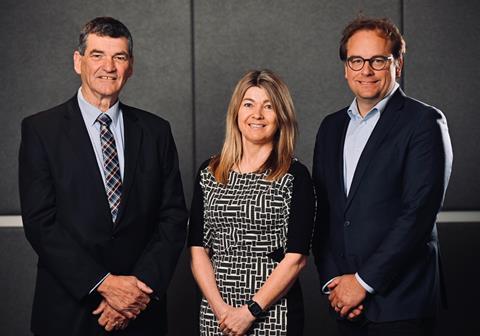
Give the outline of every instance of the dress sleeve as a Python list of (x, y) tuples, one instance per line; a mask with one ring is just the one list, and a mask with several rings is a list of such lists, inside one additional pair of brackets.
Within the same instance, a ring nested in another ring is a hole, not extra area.
[(189, 226), (189, 230), (187, 244), (189, 246), (205, 246), (204, 239), (205, 226), (204, 211), (204, 194), (202, 186), (202, 171), (208, 166), (209, 160), (208, 160), (202, 164), (197, 174), (195, 182), (193, 196), (190, 211)]
[(288, 223), (287, 246), (286, 253), (299, 253), (308, 256), (313, 232), (315, 212), (315, 196), (313, 183), (307, 168), (302, 164), (297, 161), (293, 161), (290, 171), (294, 178), (293, 183), (293, 189)]

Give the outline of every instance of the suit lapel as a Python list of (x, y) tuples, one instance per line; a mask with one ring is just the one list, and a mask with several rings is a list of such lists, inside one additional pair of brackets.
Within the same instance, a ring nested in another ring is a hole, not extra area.
[[(376, 152), (397, 119), (401, 108), (403, 107), (405, 96), (402, 90), (399, 87), (391, 98), (381, 115), (359, 159), (353, 178), (349, 193), (347, 199), (345, 210), (347, 210), (355, 196), (363, 176)], [(342, 155), (343, 153), (343, 145), (342, 147)], [(343, 164), (341, 168), (343, 170)]]
[(67, 109), (65, 113), (64, 124), (64, 128), (66, 135), (72, 146), (72, 150), (74, 155), (78, 156), (78, 161), (86, 168), (80, 170), (86, 174), (80, 183), (85, 183), (86, 186), (92, 187), (95, 193), (100, 200), (105, 211), (106, 218), (111, 220), (110, 209), (104, 186), (102, 177), (98, 165), (92, 144), (77, 102), (77, 96), (75, 95), (67, 104)]
[(337, 141), (338, 145), (337, 150), (337, 161), (338, 167), (336, 171), (338, 172), (337, 180), (337, 184), (340, 188), (339, 193), (342, 197), (341, 196), (342, 205), (344, 205), (347, 198), (345, 193), (344, 174), (344, 154), (343, 156), (344, 150), (345, 137), (349, 122), (350, 119), (347, 113), (347, 109), (345, 109), (343, 114), (343, 118), (339, 126), (339, 130), (334, 134), (338, 134), (340, 138)]
[[(135, 174), (137, 166), (138, 158), (142, 140), (142, 129), (138, 123), (137, 118), (133, 113), (130, 107), (122, 104), (120, 106), (122, 111), (124, 123), (124, 138), (125, 147), (124, 154), (125, 160), (125, 167), (121, 201), (116, 222), (119, 224), (123, 216), (130, 191), (135, 178)], [(116, 229), (119, 225), (115, 225)]]

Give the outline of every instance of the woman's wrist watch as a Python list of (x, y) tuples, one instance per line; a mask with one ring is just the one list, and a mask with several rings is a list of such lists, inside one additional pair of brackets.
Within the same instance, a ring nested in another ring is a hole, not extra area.
[(257, 318), (263, 314), (264, 312), (263, 310), (258, 303), (252, 300), (248, 300), (246, 303), (249, 311), (255, 318)]

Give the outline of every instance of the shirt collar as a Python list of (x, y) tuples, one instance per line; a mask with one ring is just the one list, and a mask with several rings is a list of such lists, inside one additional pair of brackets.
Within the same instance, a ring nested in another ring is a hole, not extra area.
[(399, 85), (396, 81), (391, 91), (380, 101), (367, 113), (365, 117), (362, 117), (358, 111), (357, 100), (358, 99), (354, 98), (347, 111), (347, 112), (349, 116), (352, 120), (357, 120), (368, 119), (377, 113), (382, 113), (389, 100), (395, 91), (399, 88)]
[[(85, 99), (83, 95), (80, 87), (78, 91), (77, 99), (79, 104), (80, 109), (88, 125), (94, 125), (99, 115), (104, 112), (99, 109), (91, 104)], [(105, 112), (112, 120), (112, 127), (116, 127), (118, 123), (120, 112), (119, 103), (118, 99), (117, 102), (113, 105)]]

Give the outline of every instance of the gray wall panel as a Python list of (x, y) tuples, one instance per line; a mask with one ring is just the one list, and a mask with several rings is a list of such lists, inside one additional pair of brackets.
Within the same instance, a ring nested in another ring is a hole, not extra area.
[(405, 36), (407, 43), (405, 82), (406, 93), (424, 101), (441, 109), (448, 118), (454, 153), (454, 164), (452, 176), (445, 202), (445, 209), (458, 209), (471, 210), (480, 208), (480, 175), (479, 171), (480, 159), (478, 146), (480, 142), (478, 100), (480, 69), (477, 60), (480, 55), (480, 27), (477, 16), (480, 12), (480, 1), (441, 1), (425, 0), (423, 1), (405, 1)]
[(477, 303), (480, 299), (480, 295), (478, 291), (478, 271), (476, 266), (480, 256), (480, 250), (478, 242), (480, 241), (480, 222), (473, 223), (441, 223), (438, 228), (440, 243), (440, 249), (443, 265), (443, 272), (445, 276), (445, 282), (447, 293), (448, 309), (439, 311), (437, 336), (464, 335), (476, 335), (480, 329), (478, 325)]
[(395, 22), (400, 23), (400, 1), (378, 1), (374, 3), (365, 1), (320, 2), (315, 0), (294, 2), (290, 1), (216, 1), (194, 1), (195, 86), (196, 150), (196, 166), (211, 155), (220, 151), (224, 133), (224, 120), (229, 99), (236, 83), (247, 70), (254, 68), (269, 68), (277, 72), (285, 81), (291, 90), (298, 113), (300, 136), (297, 148), (297, 156), (310, 168), (316, 132), (321, 121), (327, 114), (332, 113), (350, 103), (352, 97), (343, 78), (343, 66), (338, 57), (338, 43), (343, 26), (360, 11), (368, 15), (390, 16)]
[(190, 0), (142, 1), (142, 5), (129, 1), (73, 1), (67, 2), (58, 0), (40, 1), (17, 1), (7, 0), (0, 3), (0, 27), (3, 32), (0, 36), (0, 43), (3, 47), (0, 56), (2, 79), (0, 83), (0, 99), (2, 103), (0, 110), (0, 160), (2, 164), (0, 182), (0, 214), (19, 214), (17, 183), (17, 154), (20, 137), (20, 122), (23, 117), (59, 104), (72, 96), (78, 88), (80, 82), (73, 70), (72, 55), (77, 42), (79, 31), (85, 22), (96, 16), (106, 15), (116, 17), (128, 26), (133, 36), (135, 60), (133, 77), (128, 82), (121, 96), (122, 102), (150, 111), (167, 119), (171, 122), (180, 155), (180, 164), (186, 192), (190, 194), (192, 182), (193, 156), (192, 145), (191, 45)]
[(0, 303), (0, 335), (6, 335), (24, 336), (31, 335), (29, 325), (30, 327), (31, 306), (33, 301), (33, 297), (35, 282), (36, 262), (37, 258), (24, 236), (23, 228), (0, 228)]

